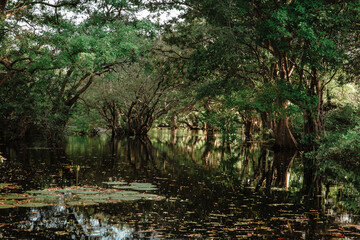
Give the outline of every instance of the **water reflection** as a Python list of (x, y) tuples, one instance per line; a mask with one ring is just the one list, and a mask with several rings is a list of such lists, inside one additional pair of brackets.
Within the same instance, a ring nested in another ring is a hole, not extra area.
[(96, 214), (91, 216), (94, 211), (94, 208), (80, 209), (75, 207), (55, 206), (57, 207), (45, 208), (40, 209), (38, 208), (32, 208), (22, 213), (27, 216), (27, 219), (14, 224), (19, 229), (31, 233), (30, 235), (37, 236), (42, 235), (52, 239), (60, 238), (79, 239), (96, 239), (100, 237), (103, 239), (112, 239), (117, 240), (128, 239), (133, 233), (134, 230), (125, 225), (116, 225), (107, 223), (109, 217), (102, 214)]
[[(198, 132), (156, 130), (151, 132), (150, 138), (112, 139), (105, 135), (100, 137), (68, 137), (64, 149), (49, 149), (38, 146), (20, 149), (6, 148), (0, 149), (8, 159), (0, 164), (0, 181), (20, 184), (23, 190), (73, 186), (94, 186), (103, 187), (105, 181), (147, 182), (158, 186), (158, 195), (167, 196), (165, 200), (159, 202), (145, 201), (127, 202), (89, 206), (71, 207), (61, 203), (57, 206), (44, 208), (0, 210), (0, 236), (10, 236), (30, 239), (34, 236), (69, 239), (91, 238), (98, 239), (159, 238), (241, 238), (264, 239), (331, 239), (331, 232), (340, 232), (350, 238), (356, 238), (358, 217), (349, 211), (344, 211), (339, 205), (343, 198), (338, 196), (340, 191), (346, 192), (347, 185), (338, 186), (328, 182), (324, 174), (319, 174), (315, 164), (296, 152), (275, 152), (261, 143), (246, 144), (225, 142), (221, 137)], [(0, 191), (23, 191), (18, 189)]]

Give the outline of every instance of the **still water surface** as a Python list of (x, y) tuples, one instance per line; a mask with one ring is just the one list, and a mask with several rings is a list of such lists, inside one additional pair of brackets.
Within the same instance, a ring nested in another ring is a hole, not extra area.
[(360, 218), (356, 210), (357, 206), (348, 209), (342, 202), (344, 194), (351, 186), (326, 182), (326, 176), (317, 177), (313, 172), (310, 178), (317, 182), (310, 195), (304, 183), (309, 174), (302, 159), (302, 153), (290, 152), (275, 152), (260, 143), (227, 145), (220, 137), (210, 138), (200, 132), (159, 130), (153, 130), (150, 135), (150, 139), (124, 139), (112, 140), (106, 135), (94, 137), (84, 137), (68, 136), (63, 148), (48, 148), (36, 146), (15, 149), (2, 145), (0, 150), (7, 159), (0, 164), (0, 183), (12, 184), (0, 189), (3, 198), (10, 193), (24, 194), (31, 190), (62, 189), (77, 186), (88, 189), (93, 188), (103, 191), (106, 187), (104, 182), (146, 183), (156, 187), (152, 189), (143, 189), (142, 194), (150, 193), (158, 197), (147, 199), (95, 202), (83, 202), (79, 204), (70, 204), (61, 198), (47, 206), (39, 207), (20, 207), (0, 209), (0, 238), (27, 239), (223, 239), (227, 238), (236, 239), (360, 239)]

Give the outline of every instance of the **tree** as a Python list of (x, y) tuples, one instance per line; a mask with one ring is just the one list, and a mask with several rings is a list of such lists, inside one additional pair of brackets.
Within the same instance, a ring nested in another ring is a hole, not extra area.
[[(0, 93), (2, 105), (2, 131), (11, 129), (12, 138), (24, 138), (27, 133), (27, 129), (38, 129), (45, 132), (49, 139), (55, 138), (62, 133), (75, 105), (81, 96), (93, 83), (96, 79), (113, 70), (114, 67), (125, 63), (135, 61), (142, 48), (147, 48), (142, 36), (151, 34), (151, 25), (131, 18), (126, 10), (129, 5), (123, 4), (123, 10), (119, 12), (112, 4), (100, 1), (97, 9), (95, 5), (88, 9), (81, 22), (73, 20), (70, 13), (72, 9), (62, 12), (57, 11), (60, 6), (55, 7), (55, 12), (46, 7), (40, 9), (27, 7), (24, 11), (18, 13), (5, 21), (7, 25), (12, 25), (3, 36), (0, 52), (0, 69), (2, 76)], [(14, 96), (8, 93), (14, 87), (19, 88), (26, 93), (24, 102), (31, 102), (27, 111), (17, 115), (17, 109), (22, 109)], [(105, 9), (112, 9), (118, 13), (114, 16), (108, 12), (101, 12)], [(16, 80), (21, 75), (25, 75), (21, 82)], [(20, 21), (12, 21), (18, 17), (22, 17)], [(87, 6), (85, 1), (81, 7)], [(18, 134), (16, 129), (22, 129)], [(126, 17), (121, 16), (125, 12)]]
[(147, 59), (142, 59), (137, 63), (128, 64), (120, 68), (114, 73), (106, 75), (101, 82), (94, 85), (89, 93), (85, 97), (85, 101), (88, 106), (95, 108), (106, 121), (108, 126), (112, 131), (113, 135), (142, 136), (146, 136), (155, 120), (166, 113), (179, 103), (179, 96), (177, 93), (181, 85), (178, 78), (181, 74), (172, 72), (172, 63), (167, 63), (168, 57), (157, 56)]
[[(358, 7), (359, 3), (355, 1), (282, 1), (205, 1), (201, 3), (189, 0), (179, 3), (187, 6), (183, 31), (193, 28), (200, 23), (206, 28), (198, 34), (196, 51), (192, 54), (192, 67), (197, 74), (192, 76), (199, 81), (206, 78), (219, 83), (218, 87), (222, 87), (221, 83), (233, 80), (251, 84), (252, 81), (265, 88), (271, 85), (278, 91), (272, 104), (278, 106), (276, 112), (260, 112), (263, 125), (273, 122), (272, 126), (277, 146), (285, 148), (296, 147), (298, 143), (293, 134), (288, 113), (288, 107), (294, 105), (303, 110), (304, 126), (304, 145), (311, 147), (323, 133), (324, 126), (323, 113), (323, 94), (328, 82), (334, 80), (338, 69), (344, 66), (354, 46), (348, 41), (356, 35), (356, 25), (359, 21)], [(169, 0), (167, 4), (176, 4), (176, 2)], [(273, 115), (275, 122), (268, 118)]]

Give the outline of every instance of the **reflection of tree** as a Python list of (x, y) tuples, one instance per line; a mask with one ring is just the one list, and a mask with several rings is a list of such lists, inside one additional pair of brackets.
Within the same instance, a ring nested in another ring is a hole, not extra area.
[[(30, 147), (26, 145), (21, 145), (21, 148), (11, 147), (7, 148), (6, 151), (7, 160), (0, 168), (0, 182), (12, 182), (21, 185), (26, 189), (31, 188), (44, 188), (49, 187), (53, 184), (57, 184), (59, 186), (66, 186), (73, 178), (70, 169), (61, 167), (69, 164), (69, 160), (66, 156), (64, 149), (62, 148), (34, 147)], [(31, 179), (31, 182), (28, 180)]]
[(322, 185), (321, 187), (322, 176), (317, 174), (318, 168), (315, 159), (308, 157), (304, 156), (303, 158), (304, 172), (303, 189), (302, 189), (304, 193), (310, 196), (316, 196), (320, 194)]
[(269, 191), (272, 186), (283, 188), (287, 190), (289, 188), (290, 172), (291, 167), (294, 160), (298, 152), (290, 151), (275, 151), (270, 161), (266, 158), (270, 157), (266, 148), (262, 148), (261, 153), (259, 159), (259, 165), (262, 169), (259, 168), (257, 171), (261, 177), (257, 184), (257, 189), (259, 189), (265, 181), (267, 191)]
[(210, 165), (211, 163), (211, 156), (214, 152), (214, 141), (211, 141), (214, 139), (206, 139), (205, 142), (205, 146), (204, 151), (202, 155), (203, 164), (206, 165)]
[(127, 139), (126, 146), (126, 153), (127, 161), (131, 164), (135, 171), (136, 171), (145, 167), (151, 162), (155, 159), (156, 154), (156, 150), (154, 149), (150, 140), (148, 137), (137, 137), (135, 138), (131, 138)]
[(290, 175), (290, 171), (293, 161), (295, 158), (297, 154), (297, 152), (289, 151), (284, 151), (278, 152), (280, 151), (275, 151), (274, 154), (274, 164), (273, 164), (275, 172), (275, 184), (277, 187), (281, 187), (285, 189), (288, 189), (289, 185)]
[(324, 197), (322, 191), (325, 178), (324, 174), (319, 173), (319, 166), (316, 160), (312, 158), (307, 156), (302, 156), (303, 170), (303, 185), (301, 191), (305, 196), (305, 201), (307, 205), (319, 210), (323, 212), (323, 206), (325, 198)]
[(92, 207), (85, 208), (81, 207), (70, 207), (59, 206), (48, 208), (32, 208), (24, 214), (20, 216), (19, 223), (17, 226), (18, 229), (26, 229), (30, 236), (36, 234), (50, 239), (97, 239), (99, 236), (102, 239), (112, 239), (116, 240), (127, 239), (133, 234), (133, 229), (123, 225), (123, 226), (108, 223), (108, 217), (103, 214), (91, 214), (96, 210)]
[(200, 163), (204, 163), (210, 166), (211, 159), (217, 151), (214, 147), (216, 143), (215, 139), (208, 138), (199, 131), (193, 131), (187, 131), (186, 135), (179, 134), (178, 131), (170, 131), (170, 137), (166, 138), (161, 136), (156, 138), (156, 143), (161, 143), (162, 148), (166, 147), (168, 149), (167, 152), (170, 156), (174, 156), (179, 155), (188, 156), (195, 162)]
[(289, 185), (290, 169), (296, 156), (296, 152), (272, 152), (265, 146), (254, 143), (248, 143), (243, 145), (239, 145), (235, 147), (231, 147), (231, 150), (222, 149), (221, 165), (224, 172), (233, 181), (233, 185), (242, 186), (253, 186), (257, 191), (265, 184), (267, 191), (270, 191), (272, 186), (288, 189)]

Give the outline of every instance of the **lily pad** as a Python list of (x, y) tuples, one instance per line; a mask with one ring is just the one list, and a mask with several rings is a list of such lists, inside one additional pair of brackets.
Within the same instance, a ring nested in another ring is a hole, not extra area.
[(99, 202), (87, 200), (86, 201), (80, 200), (78, 201), (73, 201), (67, 202), (67, 205), (72, 206), (79, 206), (81, 205), (86, 206), (91, 205), (95, 205)]
[(103, 182), (103, 184), (112, 185), (126, 185), (129, 183), (122, 181), (116, 181), (114, 182)]
[(4, 204), (0, 204), (0, 209), (6, 209), (13, 208), (16, 206), (12, 205)]
[(19, 200), (23, 200), (28, 198), (25, 196), (24, 195), (11, 193), (12, 194), (8, 194), (0, 195), (0, 199), (6, 199)]
[(16, 203), (18, 201), (12, 200), (2, 200), (1, 202), (0, 200), (0, 205), (12, 205)]
[(136, 191), (116, 191), (118, 192), (114, 192), (113, 195), (119, 195), (123, 196), (127, 195), (125, 196), (132, 195), (136, 195), (140, 193)]
[(130, 189), (140, 191), (153, 191), (157, 190), (157, 187), (155, 185), (148, 183), (140, 183), (134, 182), (133, 184), (132, 182), (130, 186), (114, 186), (114, 188), (121, 189)]
[(55, 191), (58, 193), (64, 193), (62, 194), (69, 193), (74, 193), (72, 192), (77, 191), (79, 190), (69, 189), (59, 189)]
[[(31, 196), (26, 195), (18, 199), (28, 199), (27, 204), (18, 204), (19, 206), (26, 207), (41, 207), (57, 204), (57, 200), (61, 197), (66, 205), (93, 205), (101, 203), (111, 203), (121, 201), (134, 201), (142, 199), (155, 200), (163, 199), (162, 197), (152, 194), (146, 194), (138, 191), (145, 191), (156, 190), (155, 186), (149, 183), (132, 183), (131, 186), (121, 186), (125, 182), (108, 182), (113, 188), (84, 187), (70, 187), (62, 189), (56, 188), (51, 188), (43, 190), (28, 191), (27, 193)], [(122, 187), (128, 189), (137, 190), (135, 191), (118, 191)], [(12, 199), (18, 196), (13, 194), (12, 198), (7, 199)], [(65, 193), (65, 197), (61, 195)]]
[(37, 195), (39, 196), (35, 196), (34, 199), (45, 200), (52, 200), (56, 199), (56, 200), (60, 198), (60, 196), (56, 195)]
[(139, 195), (115, 195), (111, 197), (111, 200), (115, 200), (130, 201), (134, 201), (142, 199), (143, 198)]
[(73, 191), (71, 191), (71, 193), (76, 194), (81, 194), (88, 195), (97, 194), (100, 192), (96, 191), (92, 191), (94, 190), (89, 191), (75, 190)]
[(80, 199), (90, 199), (94, 200), (105, 199), (109, 199), (109, 195), (79, 195)]
[(52, 205), (50, 204), (43, 203), (37, 202), (30, 202), (26, 203), (21, 203), (16, 205), (16, 206), (21, 207), (44, 207)]
[(55, 194), (56, 192), (57, 191), (42, 190), (30, 190), (32, 191), (27, 191), (27, 193), (32, 195), (45, 194)]
[(126, 190), (127, 189), (133, 189), (133, 187), (131, 186), (113, 186), (113, 188)]

